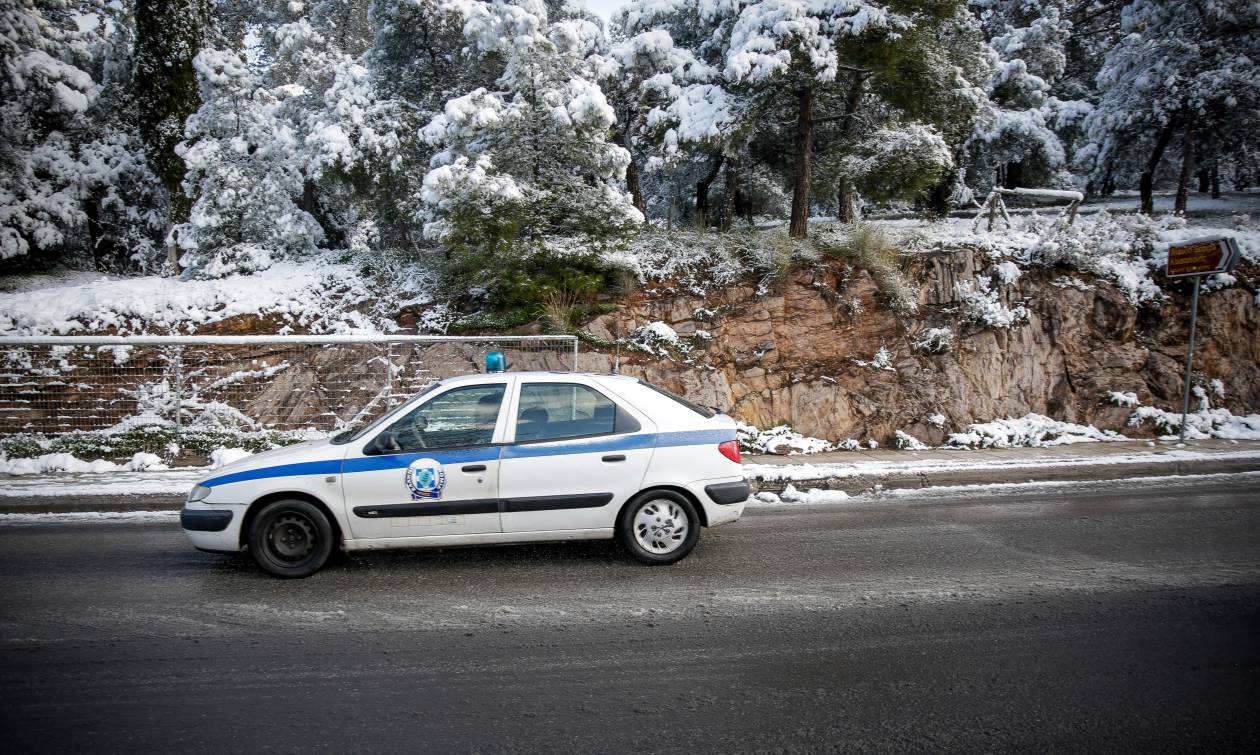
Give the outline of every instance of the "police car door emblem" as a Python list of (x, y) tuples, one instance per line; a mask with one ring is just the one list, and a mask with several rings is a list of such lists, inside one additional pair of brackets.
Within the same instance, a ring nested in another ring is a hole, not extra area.
[(408, 467), (405, 474), (405, 482), (411, 493), (412, 500), (433, 499), (440, 499), (445, 483), (445, 475), (441, 465), (437, 461), (427, 458), (422, 458), (414, 460)]

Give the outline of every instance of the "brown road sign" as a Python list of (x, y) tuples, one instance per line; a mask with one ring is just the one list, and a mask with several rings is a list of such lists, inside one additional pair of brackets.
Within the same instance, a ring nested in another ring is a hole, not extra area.
[(1224, 272), (1228, 270), (1233, 257), (1233, 251), (1230, 239), (1221, 239), (1217, 238), (1192, 241), (1169, 247), (1166, 274), (1170, 278), (1191, 276)]

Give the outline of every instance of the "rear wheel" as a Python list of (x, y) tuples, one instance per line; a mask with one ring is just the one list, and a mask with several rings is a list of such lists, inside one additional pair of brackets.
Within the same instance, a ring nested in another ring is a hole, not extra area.
[(635, 498), (623, 509), (618, 521), (618, 537), (622, 544), (636, 558), (645, 563), (655, 565), (672, 564), (682, 559), (693, 549), (699, 537), (700, 521), (694, 506), (684, 495), (671, 491), (648, 491)]
[(260, 511), (252, 522), (249, 535), (250, 552), (259, 566), (272, 575), (284, 578), (302, 578), (314, 574), (327, 562), (334, 545), (333, 528), (326, 515), (315, 505), (302, 500), (286, 500), (270, 503)]

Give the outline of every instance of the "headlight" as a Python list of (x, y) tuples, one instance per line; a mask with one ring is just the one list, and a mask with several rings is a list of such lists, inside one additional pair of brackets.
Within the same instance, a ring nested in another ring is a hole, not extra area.
[(190, 502), (196, 502), (201, 501), (208, 497), (211, 491), (212, 490), (208, 487), (199, 484), (194, 486), (190, 492), (187, 500)]

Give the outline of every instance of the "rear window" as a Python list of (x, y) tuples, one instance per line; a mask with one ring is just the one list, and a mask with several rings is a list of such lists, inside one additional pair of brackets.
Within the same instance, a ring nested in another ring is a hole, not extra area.
[(651, 389), (656, 392), (667, 397), (675, 402), (705, 418), (711, 418), (717, 413), (712, 409), (695, 404), (671, 392), (643, 380), (639, 380), (640, 384)]

